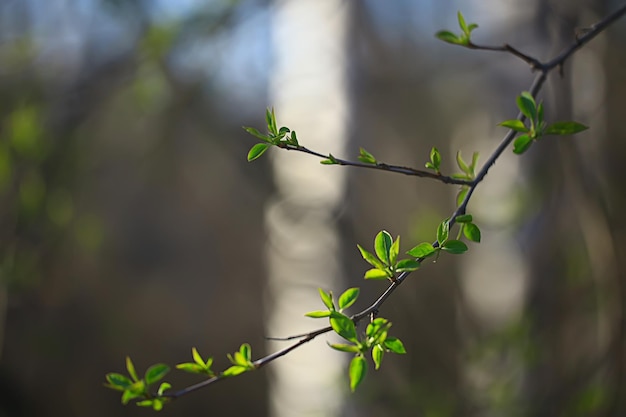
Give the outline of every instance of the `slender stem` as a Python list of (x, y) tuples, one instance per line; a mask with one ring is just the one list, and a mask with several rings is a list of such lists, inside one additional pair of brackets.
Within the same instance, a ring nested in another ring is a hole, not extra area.
[[(443, 175), (428, 171), (415, 169), (415, 168), (393, 165), (379, 162), (372, 164), (351, 161), (333, 157), (333, 161), (338, 165), (355, 167), (378, 170), (425, 178), (437, 180), (447, 184), (466, 185), (472, 184), (470, 180), (459, 179)], [(324, 159), (329, 159), (330, 155), (325, 155), (302, 146), (296, 146), (284, 143), (282, 143), (277, 146), (287, 150), (291, 150), (308, 154)]]

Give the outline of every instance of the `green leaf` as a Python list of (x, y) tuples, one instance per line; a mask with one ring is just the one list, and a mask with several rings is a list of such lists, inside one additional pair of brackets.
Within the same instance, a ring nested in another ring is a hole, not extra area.
[(458, 167), (465, 173), (469, 176), (473, 175), (473, 173), (469, 166), (466, 164), (462, 157), (461, 152), (462, 151), (458, 150), (456, 155), (456, 159)]
[(356, 336), (356, 329), (353, 321), (348, 317), (343, 314), (336, 312), (332, 312), (330, 319), (330, 324), (334, 331), (342, 337), (347, 340), (358, 344), (358, 340)]
[(544, 108), (543, 103), (539, 103), (538, 108), (538, 114), (537, 116), (539, 127), (543, 122)]
[(381, 317), (377, 317), (377, 318), (371, 321), (366, 328), (366, 336), (371, 337), (375, 336), (375, 334), (381, 331), (389, 328), (392, 324), (386, 319)]
[(531, 122), (533, 126), (537, 119), (537, 113), (536, 104), (534, 99), (532, 95), (528, 92), (523, 92), (517, 97), (516, 101), (519, 109)]
[(384, 230), (379, 232), (376, 236), (375, 241), (375, 250), (376, 254), (381, 261), (386, 265), (390, 265), (390, 250), (393, 243), (392, 236), (386, 231)]
[(146, 395), (146, 388), (147, 388), (145, 383), (143, 380), (139, 380), (135, 382), (129, 387), (128, 387), (126, 391), (136, 395), (135, 396), (131, 398), (135, 398)]
[(409, 259), (404, 259), (400, 261), (399, 261), (396, 267), (396, 271), (400, 273), (405, 272), (411, 272), (416, 270), (420, 268), (420, 263), (416, 261)]
[(449, 224), (447, 219), (445, 220), (439, 224), (437, 231), (437, 242), (438, 240), (440, 246), (444, 244), (447, 240), (449, 235)]
[(463, 15), (459, 10), (457, 13), (458, 22), (460, 27), (464, 34), (469, 35), (469, 30)]
[(467, 223), (463, 229), (464, 236), (469, 240), (475, 242), (480, 242), (481, 240), (481, 233), (479, 228), (473, 223)]
[(152, 407), (154, 411), (158, 411), (162, 410), (164, 404), (164, 400), (160, 398), (156, 398), (151, 401), (153, 402)]
[(529, 131), (529, 130), (524, 124), (522, 121), (516, 119), (512, 119), (499, 123), (499, 126), (505, 127), (513, 130), (517, 132), (525, 133)]
[(364, 279), (386, 279), (391, 278), (392, 274), (389, 273), (384, 270), (373, 268), (365, 272)]
[(137, 406), (146, 407), (152, 407), (155, 400), (153, 399), (147, 399), (149, 400), (145, 400), (137, 402)]
[(254, 161), (258, 158), (268, 149), (269, 145), (265, 143), (259, 143), (252, 146), (252, 147), (249, 151), (247, 157), (248, 162)]
[(123, 392), (121, 399), (122, 404), (126, 405), (127, 404), (132, 400), (138, 398), (144, 398), (144, 394), (143, 393), (139, 393), (128, 390), (127, 390)]
[(330, 310), (335, 310), (334, 304), (332, 298), (332, 292), (325, 292), (322, 288), (318, 288), (318, 291), (323, 302), (326, 307)]
[(471, 214), (465, 214), (464, 215), (460, 215), (456, 217), (456, 222), (459, 223), (471, 223), (473, 219)]
[(196, 363), (202, 366), (205, 366), (205, 363), (201, 356), (195, 347), (192, 347), (192, 357)]
[(228, 377), (236, 376), (245, 372), (249, 370), (248, 368), (243, 366), (237, 365), (233, 365), (225, 370), (222, 374), (223, 376)]
[(389, 253), (389, 259), (390, 265), (394, 266), (397, 262), (397, 258), (399, 254), (400, 246), (400, 236), (397, 236), (396, 240), (395, 240), (391, 246)]
[(372, 352), (372, 358), (375, 364), (375, 369), (377, 370), (380, 368), (381, 364), (384, 354), (384, 350), (381, 346), (380, 344), (377, 344), (373, 347)]
[(190, 363), (181, 363), (176, 365), (176, 368), (185, 372), (187, 372), (197, 374), (205, 373), (206, 371), (205, 367), (196, 363), (192, 363), (188, 362)]
[(329, 310), (325, 310), (323, 311), (313, 311), (305, 313), (305, 316), (313, 318), (320, 318), (329, 317), (331, 313)]
[(291, 131), (290, 140), (289, 142), (293, 145), (295, 146), (299, 146), (299, 143), (297, 139), (296, 131)]
[(279, 130), (278, 136), (284, 136), (288, 133), (290, 133), (290, 129), (287, 127), (282, 126)]
[(367, 363), (364, 357), (360, 355), (356, 355), (352, 360), (349, 367), (350, 388), (353, 393), (358, 386), (363, 380), (366, 374), (367, 370)]
[(357, 299), (359, 295), (360, 289), (355, 287), (348, 289), (342, 293), (338, 300), (338, 305), (340, 310), (343, 310), (351, 306)]
[(252, 127), (245, 127), (244, 125), (243, 129), (248, 133), (265, 142), (271, 143), (271, 138), (268, 136), (261, 133), (256, 129)]
[(397, 338), (393, 337), (387, 337), (383, 344), (385, 348), (394, 353), (399, 354), (405, 354), (406, 352), (405, 348), (401, 340)]
[(150, 366), (146, 372), (144, 377), (147, 385), (150, 385), (160, 380), (170, 371), (170, 367), (164, 364), (157, 364)]
[(247, 362), (251, 361), (251, 346), (247, 343), (243, 343), (240, 347), (239, 353), (240, 352), (242, 356), (245, 360)]
[(357, 345), (345, 344), (330, 344), (329, 342), (329, 346), (334, 349), (340, 351), (351, 353), (359, 353), (360, 351), (359, 347)]
[(479, 152), (473, 152), (472, 158), (472, 162), (470, 166), (472, 172), (476, 172), (475, 171), (479, 157)]
[(463, 242), (458, 240), (447, 240), (441, 247), (441, 249), (447, 251), (448, 253), (455, 254), (461, 254), (467, 251), (468, 249), (467, 245)]
[(357, 246), (364, 260), (376, 268), (383, 270), (385, 269), (385, 265), (380, 261), (371, 253), (364, 249), (364, 248), (357, 244)]
[(429, 256), (435, 252), (435, 248), (433, 247), (431, 243), (425, 242), (423, 242), (413, 248), (406, 253), (416, 258), (425, 258)]
[(567, 122), (557, 122), (550, 125), (544, 130), (544, 135), (567, 135), (576, 134), (589, 128), (582, 124), (572, 121)]
[(436, 147), (432, 147), (430, 154), (430, 158), (432, 165), (436, 171), (440, 171), (439, 170), (441, 163), (441, 157), (440, 153)]
[(452, 178), (464, 180), (472, 180), (472, 176), (466, 174), (455, 173), (451, 175)]
[(479, 27), (478, 24), (474, 23), (473, 23), (469, 25), (468, 26), (468, 36), (470, 32)]
[(335, 157), (331, 154), (330, 153), (327, 159), (325, 159), (321, 160), (320, 163), (326, 165), (330, 165), (339, 164), (339, 163)]
[(133, 381), (137, 382), (139, 379), (137, 374), (133, 363), (130, 357), (128, 355), (126, 358), (126, 366), (127, 370)]
[(370, 153), (363, 148), (361, 146), (360, 151), (360, 153), (358, 157), (358, 160), (364, 163), (369, 164), (376, 165), (377, 161), (375, 157)]
[(435, 37), (445, 42), (452, 44), (462, 44), (463, 42), (462, 38), (459, 37), (455, 34), (449, 31), (445, 30), (436, 32)]
[(520, 135), (515, 139), (513, 152), (516, 154), (522, 154), (527, 151), (532, 144), (533, 140), (532, 138), (527, 135)]
[(277, 125), (275, 115), (274, 109), (267, 108), (266, 111), (266, 120), (269, 133), (270, 132), (274, 134), (274, 135), (278, 135)]
[(107, 373), (105, 378), (109, 384), (105, 386), (115, 390), (124, 391), (134, 383), (129, 378), (124, 375), (117, 373)]
[(157, 392), (159, 396), (162, 396), (166, 390), (170, 389), (172, 386), (170, 383), (164, 382), (162, 383), (161, 383)]
[(460, 206), (465, 198), (469, 190), (470, 189), (466, 186), (463, 186), (460, 190), (458, 194), (457, 193), (456, 202), (457, 206)]

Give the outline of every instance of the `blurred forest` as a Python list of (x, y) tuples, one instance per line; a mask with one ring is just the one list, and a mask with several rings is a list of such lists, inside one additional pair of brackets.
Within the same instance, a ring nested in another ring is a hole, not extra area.
[[(278, 188), (271, 157), (248, 163), (245, 155), (255, 141), (240, 126), (262, 127), (265, 107), (274, 105), (273, 66), (277, 59), (271, 32), (281, 25), (274, 12), (288, 2), (316, 3), (312, 0), (0, 0), (0, 405), (0, 416), (109, 416), (152, 415), (153, 411), (120, 405), (118, 394), (103, 387), (105, 372), (123, 372), (126, 354), (142, 369), (158, 361), (172, 365), (189, 360), (191, 346), (215, 358), (215, 369), (227, 367), (226, 353), (249, 341), (255, 358), (269, 352), (264, 336), (288, 336), (268, 330), (265, 317), (273, 302), (269, 293), (266, 248), (269, 244), (266, 208)], [(393, 334), (404, 340), (408, 355), (386, 357), (381, 370), (370, 373), (355, 395), (348, 395), (346, 367), (335, 385), (343, 395), (341, 416), (626, 416), (626, 282), (625, 220), (626, 132), (623, 99), (626, 94), (626, 20), (621, 20), (568, 61), (561, 76), (553, 73), (542, 93), (548, 121), (574, 119), (592, 128), (572, 138), (549, 138), (520, 158), (508, 152), (492, 169), (468, 207), (483, 232), (483, 242), (461, 257), (446, 256), (414, 273), (380, 312), (394, 323)], [(443, 172), (454, 172), (454, 153), (481, 151), (482, 162), (506, 132), (496, 124), (517, 114), (514, 97), (529, 86), (533, 76), (528, 67), (509, 55), (466, 50), (442, 43), (432, 36), (438, 29), (456, 29), (456, 10), (481, 26), (473, 36), (481, 44), (508, 44), (546, 61), (572, 42), (575, 33), (621, 5), (611, 0), (401, 0), (390, 2), (337, 0), (346, 17), (345, 74), (347, 102), (344, 158), (355, 159), (361, 145), (383, 162), (422, 168), (432, 145), (443, 151)], [(369, 246), (379, 229), (402, 235), (403, 249), (434, 238), (436, 225), (453, 211), (456, 187), (410, 177), (331, 166), (323, 170), (345, 170), (346, 178), (332, 220), (339, 237), (338, 257), (342, 273), (335, 290), (360, 285), (363, 308), (384, 289), (384, 284), (361, 281), (366, 267), (354, 245)], [(161, 415), (271, 416), (272, 366), (216, 385), (168, 405)], [(174, 373), (165, 378), (178, 388), (198, 381), (193, 376)], [(296, 43), (325, 28), (304, 26), (290, 34)], [(306, 134), (278, 111), (279, 123), (298, 130), (300, 143), (308, 145)], [(306, 347), (336, 356), (321, 338)], [(295, 301), (296, 317), (308, 329), (320, 324), (304, 318)], [(320, 165), (316, 158), (303, 158), (303, 167)]]

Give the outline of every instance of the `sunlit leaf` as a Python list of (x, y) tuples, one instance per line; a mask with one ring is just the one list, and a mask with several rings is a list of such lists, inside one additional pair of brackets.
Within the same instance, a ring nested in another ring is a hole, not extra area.
[(329, 344), (330, 347), (336, 350), (346, 352), (353, 353), (357, 353), (361, 351), (357, 345), (345, 344)]
[(248, 368), (243, 366), (237, 365), (233, 365), (225, 370), (222, 374), (224, 376), (229, 377), (236, 376), (245, 372), (248, 371)]
[(371, 253), (364, 249), (364, 248), (357, 244), (357, 246), (364, 260), (376, 268), (383, 270), (385, 269), (385, 265), (377, 258)]
[(380, 368), (384, 354), (384, 349), (379, 345), (381, 344), (376, 344), (372, 349), (372, 358), (375, 364), (375, 369), (377, 370)]
[(333, 310), (335, 309), (334, 304), (332, 298), (332, 292), (325, 292), (322, 288), (318, 288), (318, 291), (322, 300), (324, 304), (329, 310)]
[(329, 317), (331, 313), (330, 312), (329, 310), (326, 310), (322, 311), (313, 311), (305, 313), (305, 316), (313, 318), (320, 318)]
[(377, 161), (375, 157), (370, 153), (363, 148), (360, 148), (360, 153), (358, 157), (358, 160), (364, 163), (373, 165), (377, 164)]
[(243, 129), (250, 134), (261, 140), (265, 142), (271, 143), (271, 138), (268, 136), (261, 133), (256, 129), (252, 127), (245, 127), (244, 125)]
[(350, 387), (351, 391), (354, 392), (358, 386), (363, 380), (366, 374), (367, 368), (367, 363), (364, 357), (360, 355), (356, 355), (352, 360), (349, 367)]
[(390, 251), (393, 241), (392, 236), (386, 231), (384, 230), (379, 232), (376, 236), (375, 241), (375, 250), (376, 254), (380, 260), (384, 262), (384, 264), (389, 265), (390, 261)]
[(246, 362), (249, 362), (251, 359), (251, 347), (248, 343), (244, 343), (240, 346), (240, 350), (239, 351)]
[(119, 391), (123, 391), (132, 385), (133, 381), (124, 375), (117, 373), (108, 373), (105, 377), (108, 383), (109, 383), (108, 387)]
[(456, 198), (456, 202), (457, 206), (460, 206), (464, 200), (469, 190), (470, 189), (466, 186), (465, 186), (461, 188), (461, 189), (458, 193)]
[(399, 354), (405, 354), (406, 352), (405, 348), (401, 340), (397, 338), (393, 337), (387, 337), (383, 344), (385, 348), (394, 353)]
[(473, 174), (471, 169), (470, 168), (463, 159), (461, 153), (460, 149), (456, 155), (456, 159), (458, 167), (465, 173), (470, 176)]
[(365, 272), (364, 279), (387, 279), (391, 277), (391, 275), (384, 270), (373, 268)]
[(126, 366), (127, 370), (133, 381), (138, 381), (139, 379), (133, 363), (130, 357), (128, 355), (126, 358)]
[(162, 364), (156, 364), (149, 367), (144, 376), (145, 380), (148, 385), (152, 384), (158, 381), (164, 377), (170, 370), (169, 366)]
[(399, 261), (396, 267), (396, 271), (400, 273), (405, 272), (411, 272), (416, 270), (420, 268), (420, 263), (414, 260), (410, 259), (404, 259)]
[(515, 119), (511, 119), (498, 124), (500, 125), (498, 126), (509, 128), (517, 132), (519, 132), (524, 133), (529, 131), (529, 130), (524, 124), (522, 121)]
[(258, 158), (268, 149), (269, 145), (265, 143), (260, 143), (253, 145), (251, 149), (249, 151), (247, 156), (247, 160), (250, 162), (255, 160)]
[(432, 244), (427, 242), (423, 242), (413, 248), (406, 253), (416, 258), (425, 258), (434, 253), (435, 249)]
[(352, 342), (357, 343), (356, 330), (354, 323), (350, 318), (342, 314), (337, 312), (333, 312), (329, 321), (331, 326), (335, 332), (345, 339)]
[(396, 264), (400, 249), (400, 236), (397, 236), (396, 240), (393, 243), (390, 249), (389, 255), (390, 257), (390, 265), (394, 265)]
[(360, 289), (355, 287), (354, 288), (350, 288), (345, 291), (341, 295), (338, 300), (338, 305), (341, 310), (345, 309), (351, 306), (357, 299), (359, 295)]

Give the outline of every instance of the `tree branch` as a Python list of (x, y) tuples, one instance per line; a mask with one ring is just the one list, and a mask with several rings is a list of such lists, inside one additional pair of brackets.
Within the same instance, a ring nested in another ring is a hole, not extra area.
[[(534, 98), (540, 92), (549, 73), (556, 67), (561, 67), (570, 56), (626, 13), (626, 4), (586, 30), (583, 35), (576, 37), (576, 41), (551, 60), (543, 63), (535, 58), (525, 55), (509, 45), (495, 47), (470, 44), (466, 46), (472, 49), (477, 49), (510, 53), (528, 63), (533, 71), (540, 71), (531, 84), (529, 91)], [(374, 169), (439, 180), (445, 183), (465, 185), (469, 187), (466, 195), (461, 203), (452, 214), (448, 221), (450, 226), (454, 225), (457, 217), (464, 214), (474, 191), (486, 176), (490, 169), (516, 136), (516, 130), (510, 130), (496, 147), (473, 180), (459, 180), (425, 171), (417, 170), (410, 168), (378, 163), (374, 165), (333, 158), (340, 165)], [(256, 369), (260, 368), (285, 355), (321, 335), (333, 330), (329, 325), (307, 333), (283, 338), (269, 338), (273, 340), (282, 340), (287, 341), (299, 339), (294, 343), (276, 352), (252, 362)], [(377, 314), (378, 310), (411, 273), (403, 271), (370, 306), (350, 317), (355, 324), (372, 314)], [(222, 374), (172, 393), (166, 393), (161, 396), (165, 398), (175, 399), (228, 378)], [(288, 150), (293, 150), (326, 159), (330, 157), (304, 147), (280, 143), (279, 147)], [(520, 113), (516, 119), (524, 122), (525, 116)], [(439, 248), (439, 242), (435, 240), (432, 247)], [(417, 258), (416, 261), (421, 262), (425, 258)]]

